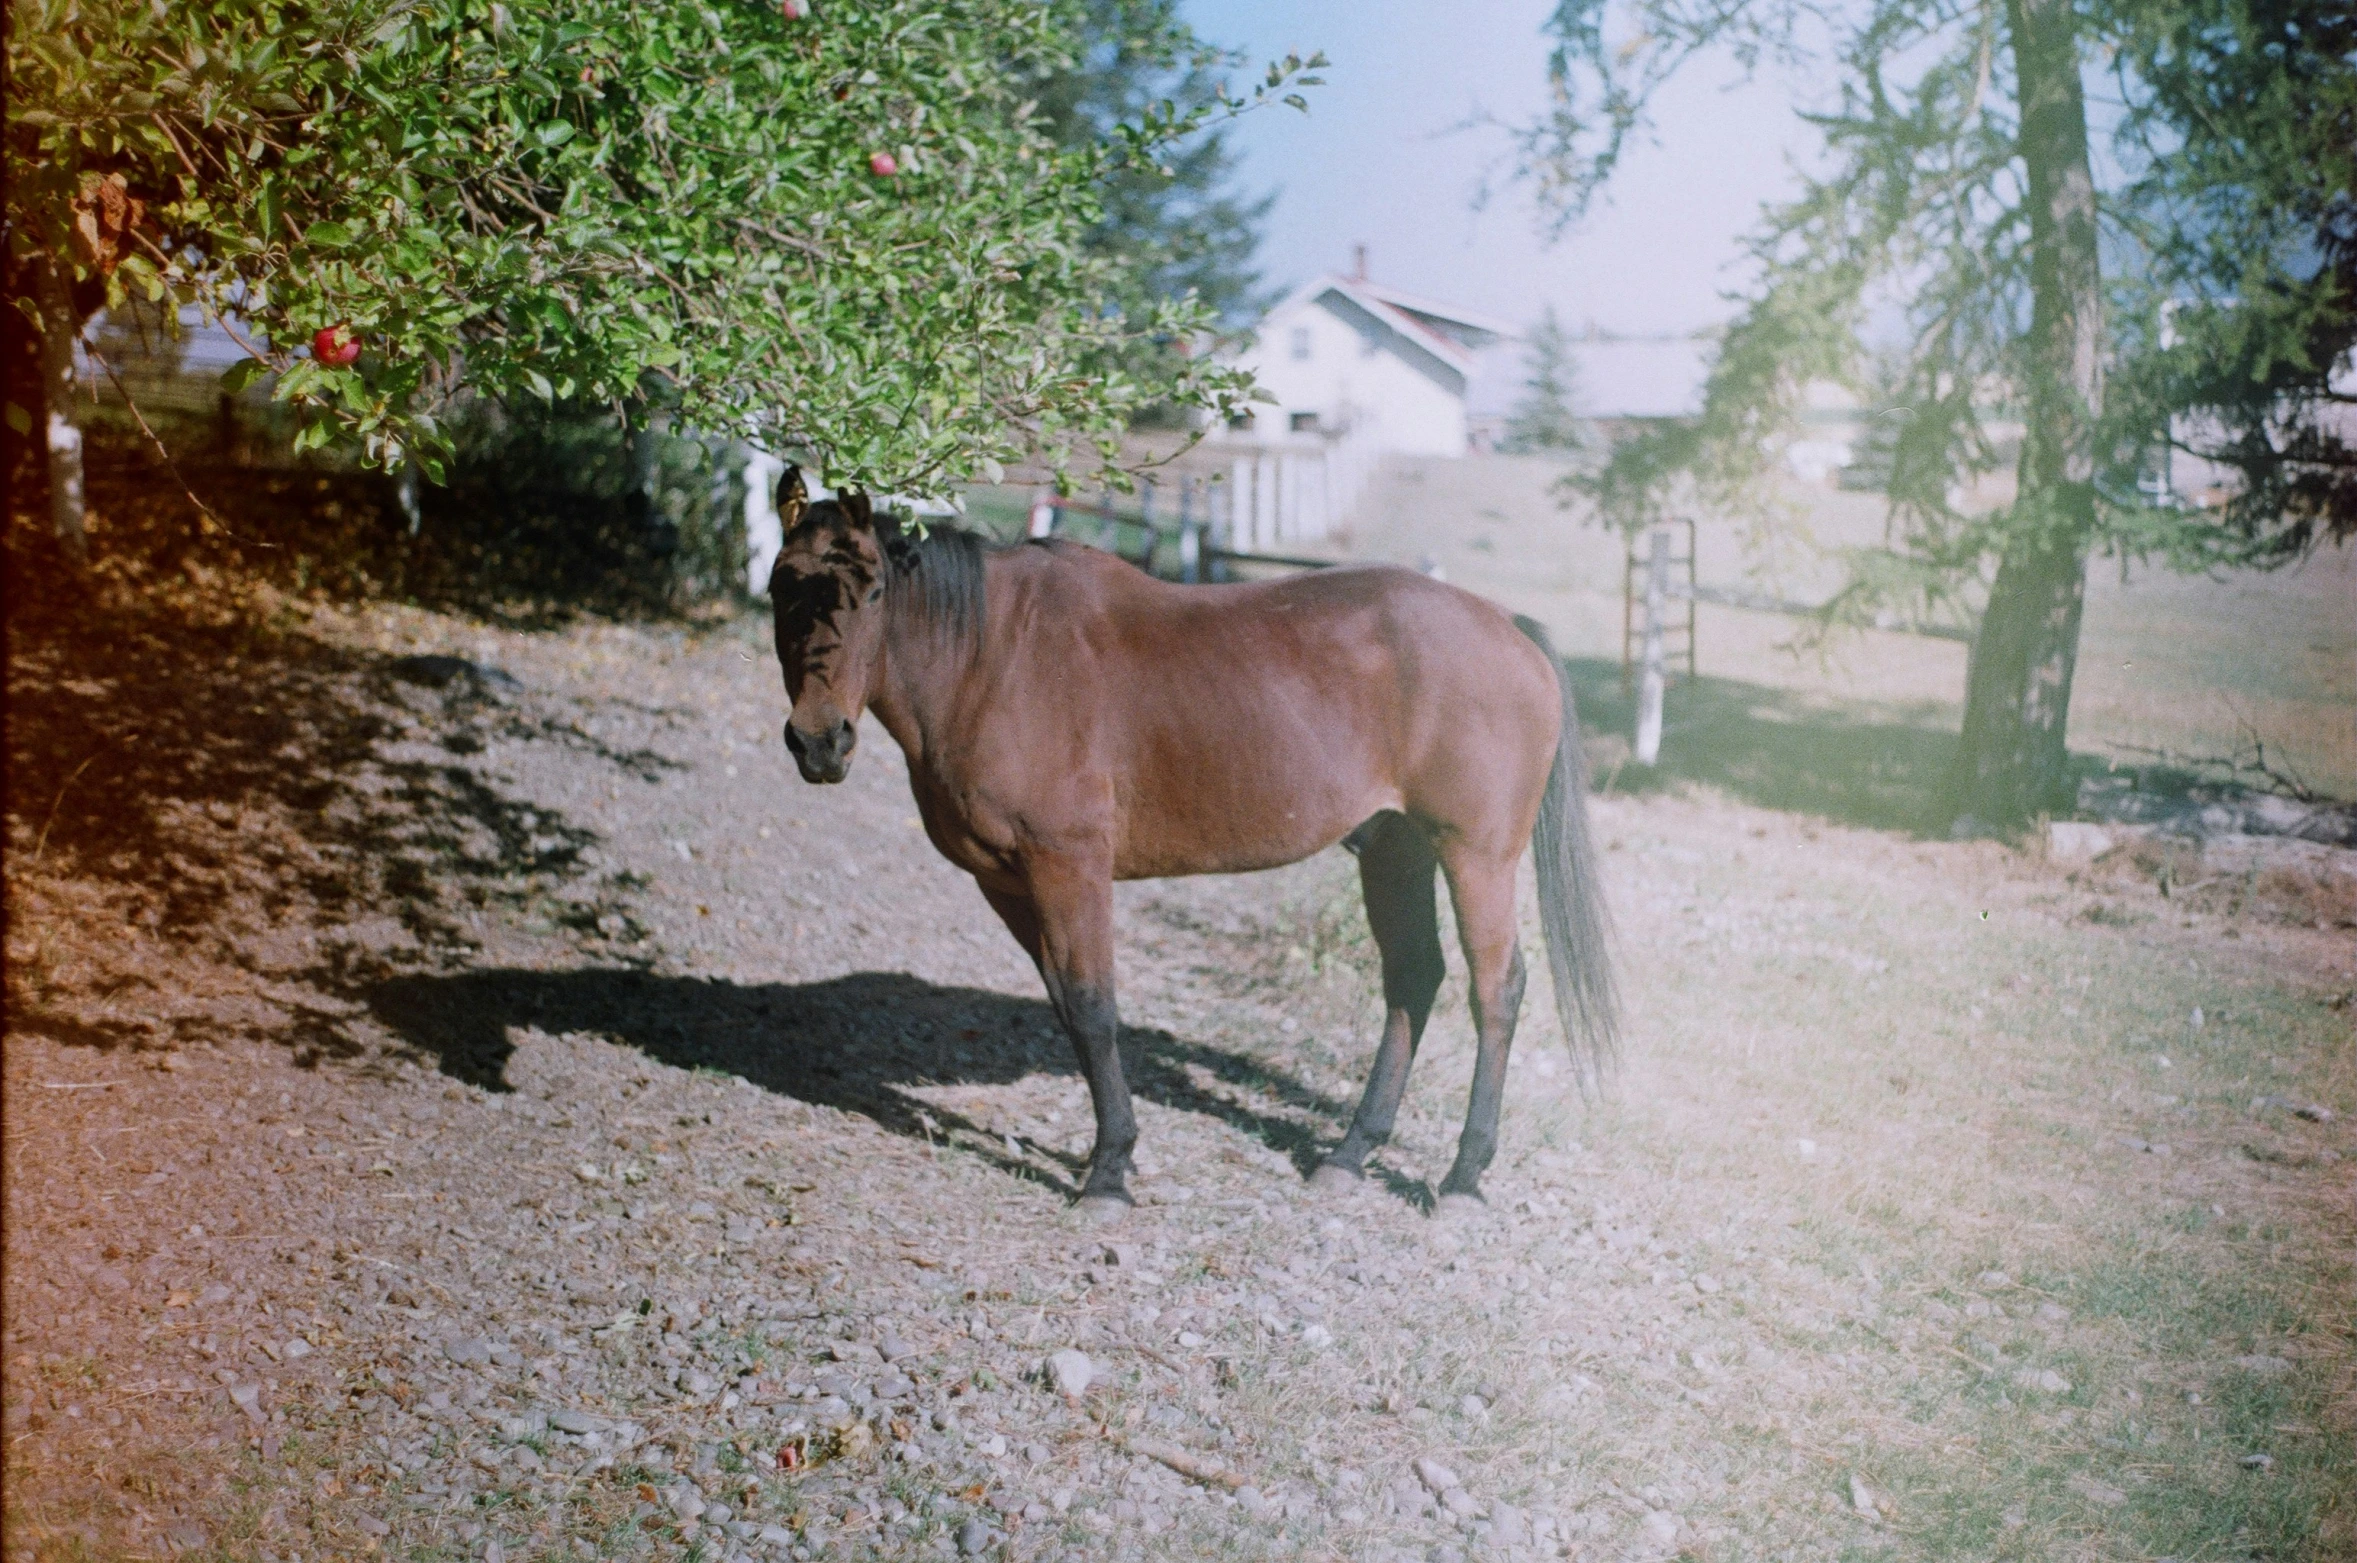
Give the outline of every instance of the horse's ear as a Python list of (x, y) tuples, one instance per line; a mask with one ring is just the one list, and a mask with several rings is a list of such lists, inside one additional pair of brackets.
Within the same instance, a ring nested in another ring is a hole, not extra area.
[(777, 488), (776, 504), (783, 530), (790, 532), (797, 526), (809, 502), (807, 485), (798, 465), (789, 464), (785, 467)]
[(874, 514), (870, 498), (863, 490), (838, 491), (838, 502), (856, 526), (868, 530), (874, 530)]

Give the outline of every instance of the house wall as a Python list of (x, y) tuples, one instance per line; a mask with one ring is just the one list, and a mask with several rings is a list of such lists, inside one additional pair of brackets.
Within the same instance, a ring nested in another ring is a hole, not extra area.
[[(1407, 454), (1457, 456), (1467, 450), (1467, 419), (1462, 387), (1454, 373), (1436, 365), (1429, 371), (1414, 360), (1422, 356), (1404, 344), (1385, 345), (1390, 328), (1360, 316), (1364, 328), (1325, 303), (1309, 299), (1276, 310), (1263, 323), (1256, 341), (1239, 359), (1278, 403), (1255, 407), (1256, 432), (1285, 433), (1293, 413), (1314, 412), (1328, 434), (1356, 428), (1382, 450)], [(1307, 358), (1296, 357), (1296, 332), (1306, 332)]]

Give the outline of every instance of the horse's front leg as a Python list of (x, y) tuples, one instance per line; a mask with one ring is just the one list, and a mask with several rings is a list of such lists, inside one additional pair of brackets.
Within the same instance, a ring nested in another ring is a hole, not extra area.
[(1134, 1204), (1125, 1184), (1137, 1138), (1137, 1125), (1118, 1050), (1111, 877), (1109, 865), (1084, 859), (1055, 858), (1030, 863), (1028, 897), (985, 890), (986, 897), (1039, 966), (1051, 1003), (1073, 1046), (1091, 1093), (1097, 1135), (1078, 1204), (1082, 1215), (1109, 1222), (1125, 1215)]

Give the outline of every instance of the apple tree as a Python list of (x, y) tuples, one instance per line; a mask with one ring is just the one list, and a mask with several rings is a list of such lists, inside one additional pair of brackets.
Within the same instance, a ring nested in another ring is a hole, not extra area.
[(356, 441), (377, 462), (439, 462), (448, 400), (463, 387), (495, 397), (628, 403), (652, 390), (696, 426), (810, 452), (837, 480), (924, 493), (1036, 454), (1109, 460), (1132, 410), (1168, 401), (1224, 413), (1246, 393), (1243, 377), (1201, 357), (1161, 355), (1155, 384), (1127, 371), (1123, 339), (1187, 340), (1212, 324), (1207, 307), (1182, 294), (1130, 311), (1107, 306), (1112, 263), (1088, 244), (1106, 170), (1139, 165), (1221, 113), (1288, 92), (1300, 62), (1275, 66), (1246, 99), (1220, 91), (1185, 108), (1151, 103), (1082, 145), (1060, 140), (1024, 87), (1069, 65), (1084, 14), (1077, 0), (697, 0), (653, 6), (626, 0), (203, 0), (24, 0), (7, 8), (7, 295), (11, 327), (38, 338), (43, 406), (10, 405), (12, 428), (44, 427), (55, 525), (69, 549), (81, 549), (78, 435), (70, 412), (74, 342), (94, 310), (130, 294), (216, 317), (249, 349), (232, 382), (266, 374), (303, 416), (300, 442)]

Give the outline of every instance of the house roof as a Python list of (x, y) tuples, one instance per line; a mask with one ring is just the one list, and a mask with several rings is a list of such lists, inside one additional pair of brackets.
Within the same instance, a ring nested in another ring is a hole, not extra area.
[(1512, 334), (1510, 326), (1489, 317), (1424, 300), (1358, 279), (1329, 273), (1295, 290), (1269, 312), (1270, 321), (1294, 308), (1337, 297), (1391, 330), (1394, 336), (1455, 374), (1461, 382), (1470, 376), (1475, 362), (1474, 349), (1491, 339)]
[(1363, 279), (1335, 279), (1347, 281), (1348, 285), (1430, 325), (1436, 323), (1456, 330), (1443, 333), (1456, 337), (1470, 347), (1487, 346), (1487, 341), (1516, 336), (1516, 326), (1498, 318), (1444, 304)]

